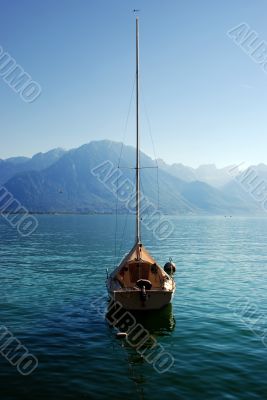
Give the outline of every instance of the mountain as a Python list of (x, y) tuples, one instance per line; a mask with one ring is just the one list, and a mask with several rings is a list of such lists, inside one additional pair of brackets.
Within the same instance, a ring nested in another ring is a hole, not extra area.
[[(135, 149), (130, 146), (123, 146), (119, 143), (103, 140), (105, 141), (94, 141), (78, 148), (67, 151), (57, 149), (44, 154), (40, 153), (29, 160), (15, 165), (20, 165), (21, 169), (6, 182), (5, 186), (30, 212), (114, 212), (116, 208), (121, 212), (125, 212), (129, 207), (127, 200), (134, 192), (135, 158)], [(246, 214), (251, 212), (250, 206), (245, 202), (240, 203), (239, 197), (226, 188), (222, 190), (212, 187), (205, 182), (185, 180), (169, 173), (166, 168), (155, 169), (156, 162), (141, 152), (141, 164), (144, 168), (141, 172), (141, 190), (143, 198), (142, 205), (146, 210), (155, 209), (158, 202), (158, 186), (159, 190), (160, 208), (164, 213), (181, 214), (227, 214), (242, 213)], [(118, 191), (120, 200), (115, 200)], [(118, 169), (118, 160), (120, 160), (120, 169)], [(0, 175), (2, 179), (0, 167)]]
[(232, 195), (240, 205), (240, 207), (244, 206), (248, 207), (254, 213), (262, 213), (267, 211), (267, 166), (264, 164), (260, 164), (256, 165), (253, 165), (241, 171), (236, 170), (232, 170), (232, 175), (233, 179), (222, 188), (223, 192)]
[[(30, 159), (31, 158), (20, 156), (18, 157), (12, 157), (5, 160), (6, 161), (7, 161), (16, 165), (23, 164), (25, 162), (29, 161)], [(3, 161), (2, 159), (1, 161)]]
[(58, 148), (52, 150), (45, 153), (39, 153), (35, 155), (31, 158), (23, 157), (15, 157), (9, 158), (5, 160), (0, 160), (0, 184), (4, 184), (6, 182), (18, 173), (25, 171), (40, 171), (50, 166), (62, 156), (66, 152), (62, 149)]
[(229, 173), (229, 169), (233, 166), (229, 166), (222, 168), (218, 168), (213, 164), (206, 164), (208, 165), (203, 165), (199, 166), (196, 170), (196, 174), (198, 179), (209, 184), (210, 185), (218, 188), (223, 186), (232, 180), (231, 176)]
[(162, 160), (163, 159), (158, 159), (157, 161), (158, 167), (166, 171), (170, 174), (183, 180), (188, 182), (195, 181), (197, 180), (197, 176), (194, 169), (190, 167), (188, 167), (180, 163), (176, 163), (171, 165), (169, 165)]
[[(108, 190), (104, 184), (92, 174), (91, 170), (106, 162), (112, 166), (111, 171), (116, 173), (121, 148), (121, 144), (107, 141), (92, 142), (77, 149), (72, 150), (66, 153), (52, 165), (42, 171), (31, 171), (18, 174), (9, 180), (4, 186), (31, 211), (40, 211), (113, 212), (116, 207), (116, 186), (111, 182), (110, 186), (113, 190)], [(163, 202), (168, 206), (171, 212), (179, 211), (184, 213), (190, 210), (190, 205), (187, 205), (185, 200), (181, 198), (178, 188), (180, 181), (161, 170), (160, 175), (160, 181), (165, 181), (164, 186), (166, 190), (162, 195)], [(126, 179), (133, 183), (135, 152), (133, 147), (124, 146), (121, 164), (124, 169), (118, 183), (119, 187)], [(155, 182), (155, 170), (145, 169), (141, 182), (145, 189), (145, 194), (151, 202), (156, 196), (156, 188), (151, 183)], [(154, 162), (142, 153), (141, 162), (148, 167), (154, 166)], [(122, 201), (118, 206), (122, 212), (127, 207)]]
[(163, 169), (172, 175), (189, 182), (198, 181), (204, 182), (208, 184), (217, 188), (220, 188), (232, 180), (231, 176), (229, 173), (230, 166), (219, 169), (213, 164), (202, 165), (197, 168), (188, 167), (180, 163), (176, 163), (171, 165), (166, 164), (163, 160), (159, 159), (157, 161), (160, 168)]

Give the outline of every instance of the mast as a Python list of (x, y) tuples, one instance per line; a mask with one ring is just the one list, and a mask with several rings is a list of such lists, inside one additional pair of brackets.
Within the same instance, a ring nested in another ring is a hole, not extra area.
[(136, 243), (140, 243), (141, 238), (140, 233), (140, 153), (139, 146), (140, 148), (139, 137), (139, 19), (137, 15), (136, 20)]

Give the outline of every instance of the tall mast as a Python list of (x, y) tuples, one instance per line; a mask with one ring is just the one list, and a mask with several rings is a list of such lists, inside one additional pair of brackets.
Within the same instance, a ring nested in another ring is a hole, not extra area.
[(140, 147), (139, 138), (139, 19), (137, 15), (136, 20), (136, 242), (139, 244), (141, 239), (140, 234), (140, 154), (139, 145)]

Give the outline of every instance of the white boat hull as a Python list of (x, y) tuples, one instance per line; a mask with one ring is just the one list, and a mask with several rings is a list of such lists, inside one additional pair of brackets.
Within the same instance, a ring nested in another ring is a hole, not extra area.
[(141, 298), (139, 290), (117, 290), (115, 291), (110, 291), (109, 295), (112, 300), (120, 305), (127, 310), (138, 310), (142, 311), (151, 310), (161, 309), (172, 301), (172, 296), (173, 298), (174, 291), (157, 290), (151, 290), (147, 292), (147, 296), (145, 302)]

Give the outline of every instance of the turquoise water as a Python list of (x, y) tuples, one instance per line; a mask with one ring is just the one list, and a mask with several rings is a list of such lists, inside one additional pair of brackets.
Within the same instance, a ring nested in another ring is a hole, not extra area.
[[(56, 399), (123, 399), (131, 397), (153, 400), (166, 398), (177, 399), (263, 399), (267, 397), (267, 350), (265, 346), (267, 301), (267, 219), (247, 218), (172, 218), (175, 229), (167, 241), (158, 242), (150, 232), (144, 232), (143, 242), (162, 265), (171, 255), (177, 266), (176, 280), (177, 288), (172, 306), (160, 312), (141, 319), (142, 323), (165, 349), (173, 355), (176, 364), (168, 371), (161, 375), (127, 344), (115, 338), (115, 332), (95, 310), (91, 304), (105, 294), (106, 267), (113, 268), (115, 262), (114, 245), (114, 232), (115, 220), (113, 216), (38, 216), (39, 228), (30, 237), (22, 238), (1, 218), (0, 223), (1, 242), (0, 247), (1, 260), (0, 267), (1, 290), (0, 321), (38, 358), (39, 366), (30, 376), (22, 376), (4, 357), (0, 356), (0, 387), (1, 399)], [(117, 258), (132, 245), (131, 219), (121, 216), (118, 225)], [(244, 313), (244, 304), (251, 306), (250, 313)]]

